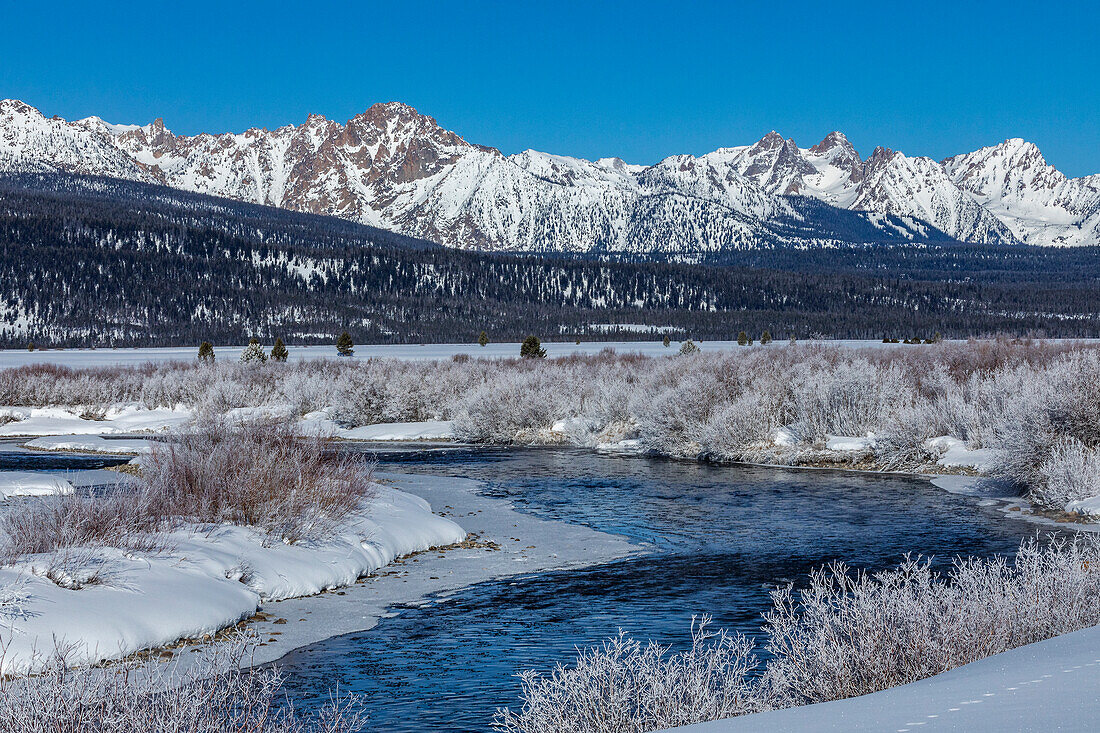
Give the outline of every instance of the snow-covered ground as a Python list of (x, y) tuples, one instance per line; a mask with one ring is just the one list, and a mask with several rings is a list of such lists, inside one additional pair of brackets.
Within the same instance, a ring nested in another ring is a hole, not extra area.
[(117, 454), (124, 455), (144, 455), (152, 452), (153, 441), (141, 439), (129, 439), (121, 438), (108, 440), (98, 435), (52, 435), (34, 439), (24, 443), (24, 447), (37, 450)]
[(868, 733), (872, 732), (909, 733), (997, 731), (1085, 733), (1098, 730), (1100, 717), (1100, 626), (1012, 650), (921, 681), (860, 697), (676, 728), (684, 733), (772, 733)]
[[(191, 347), (41, 350), (32, 352), (25, 350), (0, 350), (0, 369), (37, 364), (52, 364), (76, 367), (109, 366), (196, 360), (198, 345)], [(353, 359), (386, 358), (409, 360), (442, 360), (461, 354), (483, 358), (514, 358), (519, 356), (520, 343), (491, 343), (484, 347), (469, 343), (463, 344), (388, 345), (360, 345), (355, 347)], [(542, 342), (550, 358), (577, 354), (596, 354), (607, 348), (623, 353), (639, 353), (653, 356), (676, 354), (681, 343), (675, 341), (667, 348), (663, 346), (662, 339), (655, 337), (651, 340), (610, 342)], [(334, 345), (306, 346), (288, 345), (289, 361), (324, 358), (339, 358)], [(852, 348), (922, 348), (916, 345), (887, 344), (874, 340), (813, 340), (798, 343), (828, 345)], [(725, 341), (695, 341), (705, 351), (757, 348), (779, 348), (787, 345), (788, 341), (775, 341), (765, 346), (757, 343), (749, 347), (740, 347), (735, 340)], [(238, 361), (244, 346), (215, 346), (216, 359), (222, 361)]]
[(178, 407), (174, 409), (147, 409), (132, 405), (109, 407), (103, 414), (93, 417), (82, 417), (80, 410), (62, 407), (20, 407), (0, 406), (0, 416), (13, 420), (0, 425), (0, 436), (104, 435), (162, 431), (182, 425), (193, 418), (191, 411)]
[(1, 673), (26, 672), (41, 662), (34, 655), (51, 652), (55, 644), (73, 644), (69, 663), (81, 664), (121, 657), (142, 649), (161, 646), (181, 638), (212, 633), (253, 615), (262, 603), (309, 595), (350, 584), (403, 555), (462, 541), (467, 532), (454, 521), (434, 514), (424, 499), (380, 485), (363, 511), (348, 518), (336, 535), (324, 541), (284, 544), (253, 528), (228, 525), (183, 528), (168, 536), (169, 550), (158, 553), (137, 553), (108, 548), (81, 550), (75, 559), (58, 561), (57, 556), (30, 556), (0, 570), (0, 594), (9, 599), (0, 606)]
[(75, 490), (73, 486), (67, 479), (44, 473), (17, 471), (2, 471), (0, 475), (0, 498), (9, 498), (19, 496), (38, 496), (70, 494)]

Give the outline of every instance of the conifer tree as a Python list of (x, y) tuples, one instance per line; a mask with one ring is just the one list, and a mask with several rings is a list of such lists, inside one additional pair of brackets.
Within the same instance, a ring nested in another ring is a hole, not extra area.
[(772, 341), (772, 337), (769, 331), (765, 330), (760, 338), (760, 343), (765, 345), (770, 343)]
[(248, 344), (241, 354), (240, 361), (243, 363), (266, 363), (267, 359), (267, 355), (257, 339), (252, 337)]
[(670, 337), (666, 334), (663, 339), (663, 346), (666, 348), (670, 347), (671, 342)]
[(743, 346), (748, 345), (749, 341), (746, 331), (740, 331), (738, 335), (737, 341), (739, 346)]
[(278, 362), (286, 362), (288, 356), (288, 352), (281, 338), (282, 337), (277, 337), (273, 346), (271, 353), (271, 360)]
[(684, 341), (681, 345), (679, 352), (680, 355), (689, 355), (699, 353), (700, 349), (696, 343), (690, 338)]
[(337, 351), (340, 356), (349, 356), (353, 355), (354, 349), (354, 344), (349, 333), (345, 330), (338, 338), (336, 344)]
[(200, 346), (198, 352), (198, 360), (205, 362), (213, 362), (215, 359), (214, 349), (211, 343), (207, 341), (203, 341)]
[(521, 358), (543, 358), (547, 355), (545, 349), (541, 347), (541, 342), (539, 338), (532, 335), (525, 339), (521, 346), (520, 354)]
[(484, 347), (489, 343), (489, 339), (487, 335), (486, 331), (482, 331), (478, 338), (478, 342), (479, 346)]

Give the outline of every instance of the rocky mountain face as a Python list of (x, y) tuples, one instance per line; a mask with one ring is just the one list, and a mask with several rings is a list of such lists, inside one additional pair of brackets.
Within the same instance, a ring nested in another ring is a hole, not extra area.
[(401, 103), (377, 104), (343, 125), (314, 114), (301, 125), (224, 134), (174, 135), (159, 119), (147, 126), (111, 125), (96, 117), (76, 121), (48, 118), (22, 101), (0, 101), (0, 171), (85, 173), (168, 185), (180, 189), (313, 213), (337, 216), (458, 247), (485, 250), (667, 256), (684, 260), (710, 253), (770, 246), (821, 247), (858, 243), (958, 240), (985, 243), (1056, 245), (1100, 244), (1100, 175), (1070, 180), (1046, 163), (1035, 147), (1018, 139), (941, 162), (878, 148), (865, 161), (839, 131), (805, 150), (773, 131), (752, 146), (721, 149), (702, 156), (677, 155), (650, 166), (629, 165), (614, 157), (592, 161), (532, 151), (506, 156), (495, 149), (470, 143)]

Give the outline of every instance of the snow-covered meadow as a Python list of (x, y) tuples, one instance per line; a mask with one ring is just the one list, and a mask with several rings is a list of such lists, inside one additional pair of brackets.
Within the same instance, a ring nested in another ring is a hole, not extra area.
[(449, 439), (498, 444), (572, 444), (615, 453), (643, 453), (713, 461), (848, 467), (934, 473), (980, 473), (1021, 491), (1046, 510), (1092, 512), (1100, 478), (1100, 421), (1095, 390), (1100, 380), (1100, 354), (1093, 345), (1076, 342), (1016, 342), (1001, 340), (885, 347), (770, 344), (765, 347), (728, 347), (682, 356), (655, 343), (661, 357), (601, 350), (598, 354), (541, 359), (470, 358), (463, 352), (444, 359), (306, 359), (289, 363), (244, 364), (223, 360), (205, 365), (194, 359), (157, 364), (84, 368), (38, 364), (0, 372), (0, 436), (118, 435), (171, 428), (204, 414), (242, 421), (262, 416), (296, 424), (303, 433), (352, 440)]

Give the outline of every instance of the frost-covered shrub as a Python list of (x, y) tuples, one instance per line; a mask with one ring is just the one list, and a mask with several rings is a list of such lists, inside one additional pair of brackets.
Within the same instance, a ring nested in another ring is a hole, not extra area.
[(1053, 448), (1050, 455), (1038, 468), (1040, 480), (1032, 489), (1031, 493), (1034, 499), (1044, 505), (1054, 507), (1063, 507), (1070, 502), (1100, 495), (1100, 450), (1096, 447), (1088, 447), (1075, 438), (1066, 438), (1060, 440)]
[(106, 496), (59, 495), (26, 502), (18, 511), (5, 512), (0, 519), (0, 561), (8, 564), (29, 556), (41, 556), (43, 574), (68, 588), (100, 581), (105, 568), (94, 548), (105, 548), (151, 552), (168, 548), (167, 532), (184, 524), (234, 524), (262, 529), (279, 541), (293, 542), (324, 537), (371, 494), (370, 469), (350, 456), (328, 456), (323, 439), (298, 437), (287, 425), (264, 422), (232, 427), (221, 421), (208, 421), (157, 445), (141, 466), (142, 477), (135, 487)]
[(495, 720), (497, 730), (512, 733), (640, 733), (741, 715), (761, 708), (751, 676), (757, 665), (752, 642), (743, 636), (708, 630), (709, 618), (692, 622), (692, 648), (676, 653), (653, 642), (643, 644), (622, 632), (599, 648), (580, 652), (573, 667), (558, 666), (548, 677), (529, 672), (522, 675), (524, 704), (520, 711), (499, 710)]
[(344, 517), (357, 509), (372, 490), (369, 469), (351, 456), (327, 456), (324, 439), (299, 437), (287, 424), (276, 422), (256, 422), (233, 429), (220, 420), (203, 423), (154, 448), (153, 452), (142, 464), (141, 495), (153, 522), (160, 526), (181, 522), (227, 523), (261, 528), (279, 539), (288, 542), (325, 537)]
[(771, 400), (757, 392), (750, 392), (738, 396), (712, 413), (706, 423), (702, 439), (703, 449), (708, 458), (719, 461), (734, 461), (751, 460), (753, 448), (759, 451), (759, 445), (754, 445), (768, 440), (774, 430), (780, 426), (777, 405)]
[(495, 382), (473, 389), (460, 404), (455, 415), (455, 434), (462, 439), (477, 442), (511, 443), (524, 440), (523, 433), (549, 430), (560, 417), (572, 411), (559, 390), (559, 382), (550, 378), (548, 374), (537, 369), (504, 376)]
[(43, 563), (44, 574), (56, 580), (70, 578), (72, 584), (81, 585), (100, 576), (101, 564), (88, 553), (89, 548), (110, 547), (136, 551), (155, 551), (164, 548), (164, 539), (150, 509), (148, 496), (141, 492), (113, 496), (93, 497), (71, 495), (25, 500), (17, 511), (5, 512), (0, 518), (0, 563), (9, 564), (22, 557), (30, 555), (51, 556)]
[(225, 647), (220, 645), (203, 651), (199, 660), (185, 667), (152, 664), (136, 668), (132, 665), (102, 669), (69, 669), (62, 651), (47, 661), (41, 673), (29, 678), (0, 679), (0, 730), (9, 733), (157, 733), (168, 731), (179, 733), (352, 733), (363, 729), (365, 720), (361, 698), (335, 695), (313, 718), (301, 718), (288, 702), (283, 691), (284, 678), (278, 667), (247, 667), (247, 641), (241, 637)]
[(806, 588), (783, 587), (773, 592), (774, 609), (765, 615), (767, 663), (759, 670), (750, 642), (741, 637), (718, 636), (712, 647), (699, 647), (698, 636), (690, 651), (675, 653), (652, 642), (647, 646), (621, 635), (599, 648), (582, 651), (573, 667), (559, 666), (549, 677), (525, 674), (522, 710), (498, 712), (497, 729), (509, 733), (645, 731), (754, 712), (853, 697), (916, 681), (1007, 650), (1100, 624), (1100, 539), (1090, 535), (1043, 545), (1034, 540), (1023, 543), (1015, 559), (959, 559), (946, 573), (938, 573), (927, 560), (909, 558), (896, 569), (871, 574), (852, 571), (842, 564), (832, 564), (813, 573)]
[(994, 469), (995, 474), (1031, 491), (1038, 497), (1059, 495), (1062, 490), (1047, 485), (1048, 477), (1040, 470), (1058, 447), (1067, 441), (1076, 442), (1087, 448), (1100, 448), (1100, 356), (1093, 351), (1069, 355), (1054, 362), (1040, 374), (1027, 379), (1016, 375), (1017, 390), (992, 428), (990, 445), (999, 452)]
[(703, 370), (692, 370), (677, 384), (658, 393), (653, 400), (643, 411), (638, 420), (643, 442), (648, 449), (664, 455), (680, 457), (695, 457), (701, 453), (707, 436), (707, 426), (712, 416), (728, 399), (729, 393), (725, 385), (714, 379), (713, 375)]
[(800, 434), (814, 438), (823, 438), (826, 434), (853, 436), (876, 430), (889, 407), (911, 397), (914, 391), (905, 378), (901, 370), (891, 367), (877, 367), (862, 359), (838, 360), (822, 363), (810, 362), (799, 366), (792, 376), (794, 422)]
[(779, 706), (801, 705), (860, 695), (915, 681), (1013, 648), (1100, 623), (1100, 543), (1094, 536), (1043, 546), (1034, 541), (1025, 543), (1012, 563), (1004, 558), (959, 560), (945, 576), (934, 571), (929, 562), (910, 558), (897, 569), (873, 574), (851, 572), (844, 565), (832, 565), (813, 574), (809, 587), (796, 593), (790, 586), (774, 592), (775, 609), (767, 615), (768, 651), (773, 655), (764, 678), (770, 701)]

